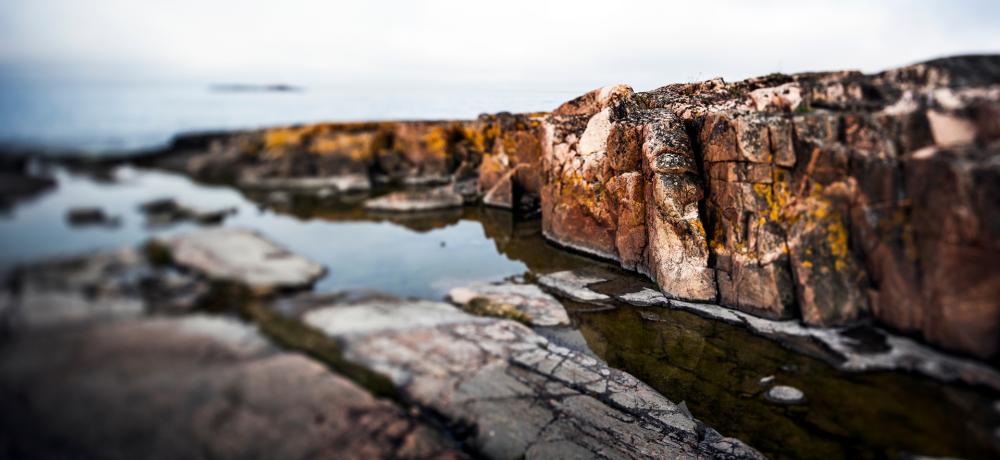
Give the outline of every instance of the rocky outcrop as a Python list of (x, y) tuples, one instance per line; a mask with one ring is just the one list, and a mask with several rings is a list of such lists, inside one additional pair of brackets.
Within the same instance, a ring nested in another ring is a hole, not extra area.
[(210, 136), (193, 135), (189, 142), (183, 136), (175, 141), (170, 155), (161, 155), (153, 159), (155, 164), (181, 170), (201, 180), (232, 183), (247, 189), (285, 189), (322, 194), (364, 192), (379, 184), (424, 185), (452, 183), (459, 184), (471, 179), (473, 192), (486, 196), (484, 200), (489, 205), (510, 208), (524, 203), (528, 207), (536, 205), (540, 181), (540, 119), (534, 115), (501, 113), (467, 121), (375, 122), (367, 123), (329, 123), (275, 128)]
[(1000, 143), (1000, 57), (972, 56), (938, 60), (872, 75), (850, 72), (774, 75), (732, 83), (717, 80), (668, 86), (640, 94), (622, 86), (599, 89), (561, 106), (546, 119), (541, 200), (545, 235), (564, 245), (620, 261), (622, 266), (648, 274), (670, 298), (715, 302), (769, 318), (799, 318), (811, 325), (840, 325), (868, 316), (900, 330), (919, 334), (934, 343), (984, 358), (994, 358), (1000, 350), (1000, 267), (991, 261), (998, 256), (1000, 229)]

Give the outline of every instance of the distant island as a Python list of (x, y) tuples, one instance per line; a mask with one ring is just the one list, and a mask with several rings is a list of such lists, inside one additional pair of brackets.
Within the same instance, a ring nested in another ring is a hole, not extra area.
[(286, 84), (252, 84), (229, 83), (225, 84), (214, 84), (209, 87), (210, 91), (215, 92), (298, 92), (303, 90), (303, 88)]

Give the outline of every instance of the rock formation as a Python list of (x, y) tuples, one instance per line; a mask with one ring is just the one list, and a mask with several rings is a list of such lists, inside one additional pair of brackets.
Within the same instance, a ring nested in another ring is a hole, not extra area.
[(850, 72), (773, 75), (732, 83), (719, 80), (673, 85), (638, 94), (623, 85), (596, 90), (560, 106), (546, 119), (541, 202), (546, 236), (561, 244), (620, 261), (622, 266), (648, 274), (670, 298), (714, 302), (770, 318), (798, 317), (811, 325), (843, 325), (867, 315), (902, 331), (918, 333), (933, 343), (985, 358), (995, 357), (1000, 348), (1000, 266), (993, 262), (1000, 254), (1000, 154), (1000, 57), (972, 56), (934, 61), (872, 75)]
[(670, 85), (638, 94), (624, 84), (595, 90), (562, 105), (549, 114), (485, 115), (471, 121), (347, 123), (280, 128), (218, 136), (178, 138), (177, 148), (197, 152), (160, 162), (184, 169), (200, 179), (233, 181), (246, 188), (294, 188), (335, 193), (369, 189), (374, 184), (450, 184), (454, 192), (492, 206), (526, 209), (540, 206), (544, 235), (561, 245), (620, 262), (623, 267), (649, 275), (669, 298), (720, 304), (772, 319), (797, 318), (810, 325), (842, 325), (868, 318), (949, 349), (992, 360), (1000, 356), (1000, 228), (1000, 56), (967, 56), (942, 59), (869, 75), (850, 71), (768, 76), (730, 83), (719, 80)]

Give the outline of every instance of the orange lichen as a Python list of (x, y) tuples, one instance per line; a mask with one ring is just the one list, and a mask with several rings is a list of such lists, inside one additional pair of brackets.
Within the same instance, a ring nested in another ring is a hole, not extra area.
[(424, 145), (428, 153), (433, 156), (439, 158), (444, 159), (448, 157), (448, 148), (449, 144), (447, 131), (443, 127), (437, 126), (430, 129), (423, 139)]

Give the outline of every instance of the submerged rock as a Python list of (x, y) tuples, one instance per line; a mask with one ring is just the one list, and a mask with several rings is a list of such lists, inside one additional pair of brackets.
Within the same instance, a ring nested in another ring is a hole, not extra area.
[(438, 188), (423, 190), (412, 190), (393, 192), (383, 196), (367, 200), (363, 206), (367, 209), (372, 211), (389, 212), (409, 212), (432, 211), (460, 207), (465, 203), (464, 197), (447, 186)]
[(0, 428), (5, 434), (4, 452), (15, 458), (140, 458), (154, 455), (167, 458), (465, 458), (430, 427), (413, 419), (392, 403), (377, 398), (303, 354), (276, 350), (252, 326), (221, 317), (192, 316), (179, 319), (137, 319), (53, 330), (18, 337), (0, 350)]
[(465, 308), (473, 308), (472, 313), (477, 314), (492, 314), (488, 311), (480, 313), (473, 304), (479, 301), (494, 306), (496, 312), (491, 315), (514, 319), (530, 325), (547, 327), (556, 326), (565, 326), (570, 324), (565, 308), (557, 300), (534, 285), (528, 284), (502, 283), (500, 284), (478, 284), (451, 289), (448, 294), (449, 300)]
[(765, 397), (770, 401), (783, 404), (799, 404), (805, 400), (805, 395), (801, 390), (787, 385), (775, 385), (767, 390), (765, 393)]
[(342, 345), (346, 357), (390, 377), (404, 397), (454, 423), (472, 427), (464, 441), (479, 454), (489, 458), (546, 458), (570, 456), (578, 458), (602, 458), (612, 456), (676, 457), (680, 456), (709, 457), (723, 454), (718, 449), (725, 443), (727, 452), (740, 452), (736, 458), (761, 458), (760, 454), (731, 438), (704, 443), (699, 423), (673, 403), (628, 374), (612, 369), (592, 358), (555, 345), (518, 323), (469, 315), (447, 304), (378, 297), (373, 300), (351, 296), (328, 304), (307, 301), (305, 309), (283, 308)]
[(220, 224), (228, 217), (237, 213), (237, 209), (233, 207), (214, 209), (202, 209), (196, 206), (182, 204), (171, 198), (151, 200), (140, 205), (140, 210), (146, 214), (146, 226), (159, 226), (170, 225), (185, 221), (193, 221), (203, 225)]
[(162, 242), (173, 263), (194, 271), (211, 280), (237, 282), (258, 292), (307, 287), (324, 275), (327, 271), (322, 265), (290, 252), (251, 230), (228, 228), (219, 228), (199, 231), (171, 238)]
[(66, 216), (66, 220), (70, 225), (78, 227), (91, 226), (118, 227), (122, 220), (118, 217), (114, 217), (107, 215), (100, 207), (76, 207), (67, 211)]

